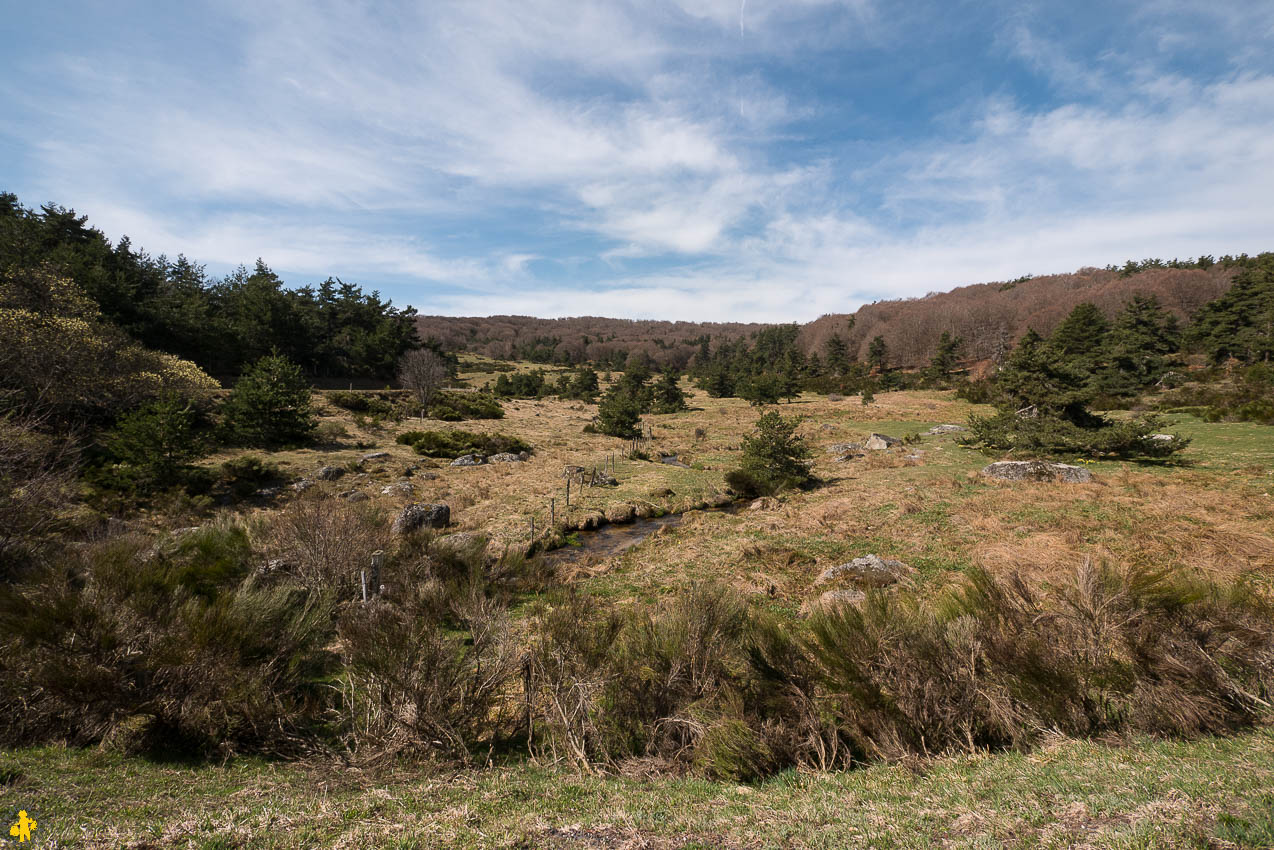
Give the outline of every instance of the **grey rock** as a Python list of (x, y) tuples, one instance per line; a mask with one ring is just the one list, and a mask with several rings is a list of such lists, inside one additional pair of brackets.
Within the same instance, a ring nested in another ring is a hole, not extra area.
[(346, 471), (342, 468), (329, 465), (321, 467), (315, 476), (321, 480), (328, 481), (336, 480), (344, 476)]
[(382, 495), (402, 495), (409, 496), (413, 494), (414, 490), (413, 485), (407, 481), (399, 481), (384, 486), (381, 490)]
[(777, 500), (771, 497), (763, 497), (754, 500), (748, 505), (748, 510), (754, 512), (775, 510), (781, 505)]
[(616, 487), (619, 483), (615, 477), (603, 472), (598, 472), (595, 479), (591, 479), (592, 486), (601, 486)]
[(267, 498), (272, 498), (278, 495), (280, 491), (280, 487), (265, 487), (267, 488), (262, 488), (256, 491), (255, 495), (258, 497)]
[(307, 478), (303, 478), (292, 483), (291, 488), (298, 492), (302, 492), (314, 486), (314, 482)]
[(390, 454), (384, 451), (378, 451), (363, 455), (360, 460), (364, 462), (381, 460), (389, 458)]
[(452, 461), (451, 466), (456, 467), (469, 467), (481, 465), (486, 462), (481, 455), (473, 454), (467, 454), (459, 457)]
[(820, 584), (832, 581), (845, 580), (859, 587), (884, 587), (898, 582), (911, 568), (901, 561), (882, 558), (875, 554), (870, 554), (829, 568), (820, 575), (815, 583)]
[(413, 503), (404, 507), (395, 520), (392, 527), (392, 532), (396, 534), (406, 534), (423, 527), (436, 528), (446, 527), (450, 521), (450, 509), (448, 505), (442, 503), (430, 504)]
[(1090, 471), (1082, 467), (1047, 461), (1033, 460), (1031, 461), (1002, 461), (990, 464), (980, 471), (983, 476), (994, 479), (1012, 481), (1060, 481), (1068, 483), (1087, 483), (1092, 481), (1092, 476)]
[(520, 461), (526, 462), (530, 459), (531, 455), (529, 451), (523, 450), (518, 453), (518, 457)]
[(838, 455), (844, 455), (854, 453), (860, 451), (862, 447), (857, 443), (837, 443), (829, 445), (826, 449), (827, 454)]
[(518, 462), (522, 462), (523, 458), (516, 454), (508, 452), (504, 452), (491, 455), (487, 458), (487, 462), (491, 463), (504, 462), (502, 463)]
[(863, 448), (870, 451), (876, 451), (885, 450), (893, 446), (900, 445), (902, 441), (887, 435), (872, 433), (868, 439), (863, 443)]
[(931, 435), (939, 435), (943, 434), (963, 432), (967, 430), (964, 426), (949, 424), (940, 424), (930, 429), (927, 433)]
[(1178, 438), (1172, 434), (1157, 433), (1149, 435), (1149, 440), (1164, 442), (1172, 441)]

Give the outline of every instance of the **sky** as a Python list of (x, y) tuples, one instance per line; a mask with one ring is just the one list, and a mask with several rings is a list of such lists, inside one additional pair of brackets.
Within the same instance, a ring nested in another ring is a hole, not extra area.
[(1274, 3), (1267, 0), (1000, 2), (845, 0), (430, 0), (426, 2), (100, 2), (0, 0), (0, 187), (31, 207), (50, 202), (76, 209), (114, 240), (124, 235), (152, 254), (186, 255), (217, 276), (261, 258), (292, 287), (339, 276), (430, 315), (598, 316), (716, 321), (806, 321), (873, 301), (1145, 257), (1177, 257), (1274, 250)]

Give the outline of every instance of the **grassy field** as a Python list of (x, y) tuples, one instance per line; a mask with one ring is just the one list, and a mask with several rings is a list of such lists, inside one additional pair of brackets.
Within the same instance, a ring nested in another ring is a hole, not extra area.
[(882, 765), (836, 774), (783, 773), (759, 785), (745, 786), (686, 778), (596, 777), (525, 766), (433, 774), (419, 770), (371, 774), (329, 766), (318, 768), (246, 760), (222, 766), (163, 765), (96, 752), (52, 749), (4, 754), (0, 809), (26, 809), (38, 822), (36, 847), (227, 848), (377, 847), (382, 848), (917, 848), (940, 847), (1245, 848), (1274, 846), (1274, 732), (1264, 730), (1235, 737), (1186, 743), (1137, 740), (1123, 746), (1062, 740), (1035, 753), (946, 758), (915, 765)]
[[(814, 578), (825, 568), (871, 551), (912, 565), (911, 581), (923, 589), (945, 587), (973, 565), (1043, 584), (1067, 580), (1085, 560), (1186, 570), (1251, 581), (1268, 591), (1274, 572), (1274, 433), (1265, 427), (1172, 417), (1170, 428), (1194, 439), (1180, 460), (1167, 465), (1092, 462), (1093, 484), (991, 483), (976, 474), (991, 459), (958, 444), (958, 435), (924, 435), (936, 423), (962, 423), (976, 408), (945, 393), (881, 393), (873, 405), (808, 396), (780, 406), (782, 414), (803, 416), (802, 431), (814, 451), (819, 486), (727, 512), (701, 509), (719, 495), (759, 411), (738, 400), (694, 395), (689, 412), (646, 418), (653, 437), (644, 448), (652, 460), (629, 459), (623, 441), (584, 432), (596, 406), (550, 400), (505, 402), (505, 419), (455, 424), (412, 421), (376, 425), (321, 401), (322, 419), (346, 429), (339, 444), (272, 454), (288, 478), (309, 477), (326, 464), (349, 469), (340, 480), (315, 484), (330, 495), (359, 491), (388, 515), (407, 502), (448, 502), (455, 531), (480, 532), (501, 547), (527, 546), (532, 517), (542, 534), (555, 498), (557, 520), (570, 524), (605, 514), (686, 512), (683, 520), (617, 556), (586, 562), (561, 577), (618, 602), (658, 600), (706, 577), (731, 584), (778, 610), (794, 614), (815, 595)], [(1231, 738), (1181, 742), (1138, 740), (1116, 744), (1061, 740), (1035, 753), (948, 758), (907, 765), (880, 765), (832, 775), (785, 773), (753, 787), (666, 776), (591, 776), (523, 764), (441, 773), (428, 767), (365, 773), (337, 765), (305, 766), (245, 760), (222, 765), (164, 765), (103, 752), (47, 749), (0, 754), (0, 796), (7, 814), (24, 807), (41, 822), (37, 846), (186, 847), (846, 847), (1274, 847), (1274, 731), (1260, 729)], [(506, 433), (530, 442), (535, 452), (529, 462), (454, 468), (394, 443), (397, 433), (423, 427)], [(619, 486), (575, 489), (570, 510), (563, 506), (565, 465), (602, 468), (613, 455)], [(921, 435), (903, 447), (841, 462), (831, 447), (872, 434)], [(239, 507), (249, 513), (279, 511), (293, 495), (288, 488)], [(387, 484), (410, 482), (412, 493), (382, 493)], [(660, 464), (660, 454), (676, 454), (688, 467)], [(154, 523), (189, 523), (191, 518), (154, 515)], [(388, 451), (389, 458), (359, 464), (369, 451)]]

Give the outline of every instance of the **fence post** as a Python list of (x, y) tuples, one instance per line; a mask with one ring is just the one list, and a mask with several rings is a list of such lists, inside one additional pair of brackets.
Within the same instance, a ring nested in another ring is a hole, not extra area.
[(569, 508), (570, 500), (570, 488), (571, 478), (568, 472), (566, 483), (565, 505)]
[(532, 543), (535, 538), (535, 525), (534, 516), (530, 516), (530, 536)]
[(362, 592), (362, 601), (366, 604), (367, 597), (366, 570), (360, 571), (360, 576)]
[(555, 498), (550, 498), (550, 522), (551, 526), (555, 526), (556, 522), (555, 517)]
[(385, 555), (382, 550), (377, 550), (372, 553), (371, 560), (371, 575), (372, 595), (378, 595), (382, 586), (381, 577), (381, 569), (384, 562)]

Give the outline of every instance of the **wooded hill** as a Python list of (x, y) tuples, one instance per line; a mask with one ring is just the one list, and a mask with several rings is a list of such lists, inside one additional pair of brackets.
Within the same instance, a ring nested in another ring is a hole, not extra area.
[[(822, 353), (830, 337), (836, 333), (847, 343), (850, 359), (867, 362), (870, 342), (879, 335), (886, 343), (890, 368), (922, 368), (931, 361), (944, 331), (964, 341), (963, 358), (974, 361), (998, 359), (1030, 328), (1047, 337), (1079, 303), (1090, 302), (1111, 318), (1135, 295), (1155, 296), (1163, 307), (1185, 322), (1202, 306), (1229, 290), (1233, 276), (1253, 260), (1242, 255), (1215, 260), (1209, 257), (1186, 261), (1134, 260), (1121, 267), (1083, 268), (1076, 272), (970, 285), (917, 298), (882, 301), (861, 307), (855, 314), (829, 314), (801, 327), (797, 342), (805, 354)], [(621, 369), (629, 353), (645, 353), (656, 365), (685, 369), (708, 336), (712, 349), (736, 339), (749, 339), (769, 324), (639, 321), (593, 317), (543, 319), (521, 316), (463, 317), (419, 316), (416, 321), (420, 338), (437, 340), (448, 351), (467, 351), (497, 358), (572, 365), (587, 362)]]

